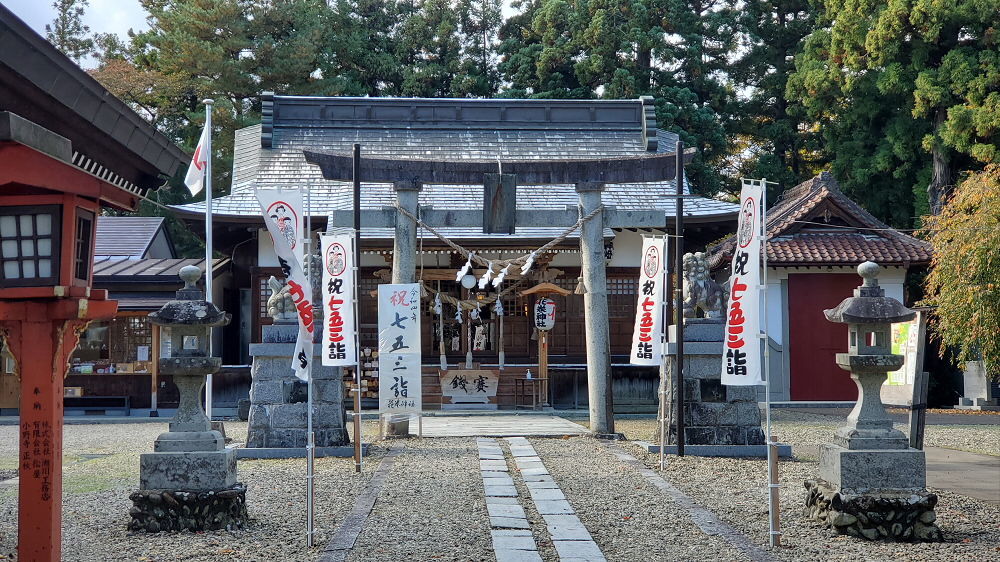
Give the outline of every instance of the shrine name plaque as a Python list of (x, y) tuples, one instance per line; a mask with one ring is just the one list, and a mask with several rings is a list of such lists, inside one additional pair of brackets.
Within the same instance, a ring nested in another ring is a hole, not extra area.
[(450, 370), (439, 372), (442, 396), (450, 398), (452, 404), (490, 404), (490, 398), (496, 398), (499, 379), (499, 372), (491, 370)]

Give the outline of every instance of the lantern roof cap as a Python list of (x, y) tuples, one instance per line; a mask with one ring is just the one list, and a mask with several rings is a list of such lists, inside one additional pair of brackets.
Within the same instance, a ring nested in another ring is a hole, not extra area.
[(837, 307), (824, 310), (824, 314), (829, 321), (839, 323), (860, 324), (895, 323), (906, 322), (914, 318), (916, 313), (894, 298), (885, 296), (885, 291), (878, 285), (878, 274), (882, 268), (871, 260), (858, 265), (857, 272), (864, 280), (863, 284), (854, 290), (854, 296), (844, 299)]
[(554, 284), (547, 282), (543, 282), (525, 290), (520, 293), (522, 295), (541, 294), (545, 295), (552, 294), (558, 294), (565, 297), (573, 292), (562, 288)]
[(231, 319), (231, 315), (218, 309), (213, 303), (204, 300), (204, 294), (196, 285), (202, 274), (201, 269), (196, 266), (190, 265), (180, 268), (179, 277), (185, 282), (185, 286), (177, 291), (175, 299), (167, 302), (163, 307), (147, 316), (153, 324), (164, 326), (221, 326), (228, 325)]

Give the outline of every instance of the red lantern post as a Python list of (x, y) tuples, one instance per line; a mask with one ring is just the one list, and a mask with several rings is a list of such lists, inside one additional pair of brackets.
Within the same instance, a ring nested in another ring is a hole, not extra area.
[[(100, 178), (72, 165), (69, 141), (12, 114), (0, 112), (0, 205), (0, 333), (16, 363), (20, 384), (18, 560), (28, 561), (56, 561), (60, 559), (61, 534), (63, 409), (63, 380), (68, 370), (68, 362), (84, 328), (91, 320), (111, 318), (116, 312), (117, 302), (107, 300), (107, 291), (91, 289), (96, 218), (102, 203), (128, 209), (136, 207), (137, 197)], [(39, 143), (44, 151), (30, 143)]]

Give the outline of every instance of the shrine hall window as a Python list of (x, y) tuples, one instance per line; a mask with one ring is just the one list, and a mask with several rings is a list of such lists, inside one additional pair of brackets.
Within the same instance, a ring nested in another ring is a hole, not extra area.
[(61, 225), (60, 206), (55, 205), (45, 206), (22, 206), (0, 207), (0, 271), (2, 275), (1, 287), (57, 285), (59, 276), (60, 242), (59, 230)]

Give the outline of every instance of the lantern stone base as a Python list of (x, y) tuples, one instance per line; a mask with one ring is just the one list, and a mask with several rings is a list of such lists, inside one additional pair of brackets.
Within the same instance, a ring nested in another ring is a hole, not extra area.
[(820, 477), (837, 489), (847, 492), (859, 492), (872, 489), (920, 490), (926, 486), (926, 465), (924, 452), (916, 449), (851, 450), (834, 444), (825, 443), (820, 445)]
[(870, 540), (920, 541), (935, 542), (943, 540), (941, 531), (935, 524), (936, 516), (934, 509), (938, 500), (937, 496), (922, 490), (894, 490), (871, 491), (861, 494), (851, 494), (837, 491), (836, 487), (822, 480), (806, 480), (806, 498), (804, 515), (839, 533)]
[(235, 448), (227, 448), (217, 451), (169, 452), (155, 452), (140, 455), (140, 488), (146, 490), (180, 490), (201, 491), (223, 489), (236, 485), (237, 473)]
[(143, 489), (129, 495), (134, 505), (129, 512), (131, 519), (128, 526), (130, 531), (146, 532), (177, 531), (233, 530), (243, 528), (248, 519), (245, 497), (246, 487), (240, 482), (227, 487), (208, 490), (181, 490)]

